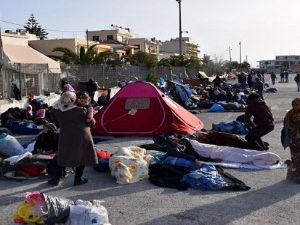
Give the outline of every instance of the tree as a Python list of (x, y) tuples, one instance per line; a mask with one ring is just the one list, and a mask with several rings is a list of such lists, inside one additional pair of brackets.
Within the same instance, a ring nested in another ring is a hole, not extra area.
[(195, 68), (199, 69), (203, 67), (202, 63), (200, 59), (195, 57), (187, 58), (183, 56), (172, 56), (169, 58), (165, 58), (160, 60), (158, 64), (160, 66), (165, 66), (169, 67), (174, 66), (190, 68)]
[(58, 60), (66, 64), (70, 64), (89, 65), (93, 65), (97, 64), (97, 65), (101, 64), (102, 65), (113, 66), (118, 66), (122, 65), (122, 61), (121, 61), (116, 53), (108, 51), (104, 52), (97, 53), (95, 49), (96, 45), (98, 44), (95, 44), (86, 49), (82, 46), (81, 45), (79, 54), (76, 53), (67, 48), (59, 47), (53, 49), (53, 52), (60, 52), (64, 54), (61, 56), (52, 56), (53, 59)]
[(148, 68), (152, 68), (156, 66), (158, 62), (157, 58), (156, 56), (149, 53), (139, 51), (135, 54), (128, 57), (128, 61), (129, 61), (131, 65), (140, 66)]
[(94, 62), (94, 64), (100, 64), (115, 67), (115, 66), (119, 66), (123, 64), (121, 60), (118, 55), (114, 52), (108, 51), (107, 51), (99, 53), (96, 57), (95, 55)]
[(42, 40), (46, 39), (48, 34), (41, 26), (37, 21), (34, 16), (35, 15), (31, 14), (29, 19), (24, 27), (30, 34), (34, 34)]
[(95, 44), (91, 46), (86, 50), (83, 46), (80, 47), (80, 51), (79, 54), (77, 54), (69, 49), (68, 48), (58, 47), (53, 49), (53, 52), (59, 52), (63, 53), (63, 55), (54, 57), (56, 59), (58, 59), (63, 62), (67, 64), (78, 64), (85, 65), (94, 64), (94, 61), (97, 55), (97, 53), (94, 48), (98, 44)]
[(225, 61), (220, 58), (215, 57), (215, 59), (213, 60), (205, 60), (204, 63), (204, 67), (203, 69), (206, 74), (211, 75), (222, 74), (227, 70)]

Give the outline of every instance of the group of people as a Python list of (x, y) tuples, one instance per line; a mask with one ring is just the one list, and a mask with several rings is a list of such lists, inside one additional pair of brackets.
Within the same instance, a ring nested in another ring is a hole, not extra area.
[[(91, 127), (95, 126), (95, 122), (91, 96), (95, 94), (92, 82), (86, 82), (92, 87), (90, 92), (82, 92), (76, 93), (73, 87), (66, 82), (63, 86), (63, 92), (58, 100), (52, 107), (51, 112), (53, 120), (44, 124), (43, 132), (38, 137), (35, 144), (33, 153), (43, 154), (56, 153), (55, 157), (56, 167), (55, 172), (48, 182), (51, 185), (58, 185), (61, 180), (64, 176), (65, 168), (70, 167), (75, 168), (75, 174), (74, 185), (81, 185), (87, 183), (87, 179), (83, 177), (84, 168), (88, 165), (93, 165), (97, 163), (97, 158), (93, 143), (91, 132)], [(235, 87), (229, 86), (218, 75), (213, 81), (213, 86), (200, 90), (203, 93), (207, 92), (207, 97), (212, 100), (236, 101), (247, 104), (244, 117), (244, 123), (248, 129), (248, 133), (245, 137), (248, 146), (252, 149), (264, 151), (269, 149), (268, 143), (263, 141), (262, 137), (274, 130), (274, 119), (270, 108), (263, 99), (262, 91), (257, 87), (263, 85), (264, 75), (252, 72), (247, 75), (242, 73), (238, 74), (239, 86)], [(291, 163), (288, 170), (287, 179), (300, 183), (300, 114), (300, 98), (295, 98), (292, 103), (292, 109), (285, 115), (285, 123), (288, 128), (290, 141), (289, 144), (291, 152)], [(30, 111), (34, 106), (36, 115), (40, 109), (35, 106), (35, 101), (31, 99), (26, 112), (31, 117)], [(246, 87), (250, 87), (252, 91), (256, 89), (256, 92), (249, 92), (247, 96), (240, 92), (244, 92)], [(297, 74), (295, 81), (300, 83), (300, 74)]]

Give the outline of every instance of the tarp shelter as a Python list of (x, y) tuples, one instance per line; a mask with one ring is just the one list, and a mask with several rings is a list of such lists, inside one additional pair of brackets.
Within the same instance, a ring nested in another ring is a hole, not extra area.
[(165, 95), (150, 83), (137, 81), (139, 82), (130, 83), (121, 89), (95, 116), (96, 122), (96, 126), (92, 131), (93, 135), (128, 136), (132, 135), (143, 136), (151, 136), (161, 134), (167, 132), (172, 132), (180, 134), (191, 134), (203, 128), (203, 124), (200, 119), (193, 115), (171, 99)]

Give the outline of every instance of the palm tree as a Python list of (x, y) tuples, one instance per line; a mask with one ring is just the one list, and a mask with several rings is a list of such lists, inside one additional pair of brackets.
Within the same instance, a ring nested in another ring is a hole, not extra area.
[(114, 52), (108, 51), (104, 51), (106, 52), (102, 52), (96, 55), (93, 61), (94, 64), (99, 64), (111, 66), (118, 66), (122, 65), (122, 62), (118, 55)]
[(97, 55), (98, 55), (94, 48), (98, 44), (95, 44), (91, 46), (86, 50), (83, 46), (80, 47), (80, 51), (79, 54), (77, 54), (71, 50), (67, 48), (59, 47), (53, 49), (53, 52), (60, 52), (64, 54), (61, 56), (56, 56), (52, 58), (57, 59), (67, 64), (76, 64), (87, 65), (94, 64), (94, 61)]

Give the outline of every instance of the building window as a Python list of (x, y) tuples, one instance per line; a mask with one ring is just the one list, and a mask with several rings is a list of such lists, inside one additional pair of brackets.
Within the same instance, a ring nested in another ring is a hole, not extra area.
[(140, 49), (140, 45), (133, 45), (137, 48), (134, 50), (139, 51)]
[(107, 40), (114, 40), (113, 35), (107, 35)]
[(93, 41), (99, 41), (99, 36), (92, 36)]

